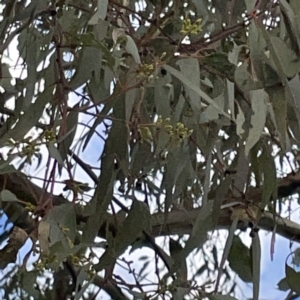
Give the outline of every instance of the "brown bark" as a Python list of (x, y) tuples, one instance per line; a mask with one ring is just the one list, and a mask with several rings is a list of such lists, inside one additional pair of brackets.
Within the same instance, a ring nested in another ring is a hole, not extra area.
[[(5, 175), (0, 175), (0, 189), (7, 189), (16, 195), (18, 199), (32, 204), (37, 206), (41, 205), (52, 196), (52, 205), (59, 205), (68, 201), (60, 195), (56, 196), (50, 194), (31, 182), (24, 174), (18, 172)], [(191, 230), (194, 222), (202, 208), (199, 208), (188, 211), (184, 210), (174, 210), (169, 213), (167, 221), (163, 213), (157, 213), (152, 215), (152, 230), (151, 234), (155, 237), (163, 235), (178, 234), (188, 234)], [(263, 230), (272, 231), (277, 223), (276, 232), (284, 237), (295, 241), (300, 242), (300, 225), (287, 219), (279, 217), (274, 217), (272, 213), (264, 212), (261, 217), (258, 224)], [(22, 205), (15, 203), (8, 203), (4, 209), (15, 225), (23, 229), (29, 234), (37, 227), (34, 220), (30, 217)], [(300, 187), (300, 173), (292, 173), (284, 178), (279, 180), (278, 185), (278, 198), (287, 197), (297, 192), (298, 187)], [(261, 188), (251, 188), (246, 195), (234, 200), (237, 202), (243, 202), (247, 201), (257, 205), (260, 201), (262, 193)], [(231, 223), (231, 210), (226, 208), (221, 210), (217, 228), (227, 228)], [(116, 218), (108, 213), (107, 220), (112, 230), (115, 226)], [(77, 222), (86, 222), (88, 218), (78, 213), (77, 218)], [(99, 235), (105, 238), (105, 230), (100, 230)], [(122, 220), (118, 220), (119, 225)]]

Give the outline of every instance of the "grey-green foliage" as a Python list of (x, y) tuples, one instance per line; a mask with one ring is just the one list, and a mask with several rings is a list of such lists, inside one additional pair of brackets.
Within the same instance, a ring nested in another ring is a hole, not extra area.
[[(34, 251), (40, 256), (32, 271), (25, 274), (21, 268), (14, 274), (6, 274), (14, 279), (5, 292), (35, 297), (57, 297), (64, 282), (64, 296), (87, 297), (96, 292), (95, 286), (104, 289), (113, 299), (127, 299), (121, 288), (131, 290), (134, 297), (163, 297), (184, 298), (234, 299), (234, 272), (244, 281), (254, 283), (253, 297), (257, 300), (259, 292), (260, 255), (259, 239), (253, 240), (251, 251), (231, 232), (224, 255), (216, 255), (216, 242), (209, 234), (240, 219), (257, 223), (266, 208), (275, 213), (278, 194), (278, 179), (286, 173), (286, 164), (295, 173), (298, 167), (300, 132), (300, 86), (299, 82), (300, 60), (300, 13), (298, 0), (265, 1), (260, 10), (253, 11), (255, 1), (219, 1), (215, 0), (161, 1), (152, 0), (138, 1), (64, 1), (10, 1), (2, 2), (0, 33), (0, 75), (1, 151), (6, 152), (0, 163), (1, 204), (7, 215), (31, 237)], [(27, 175), (28, 166), (47, 168), (38, 189), (30, 178), (10, 176), (17, 171), (9, 164), (18, 158), (20, 171)], [(132, 245), (131, 252), (147, 249), (153, 254), (141, 268), (122, 256)], [(284, 289), (299, 292), (295, 284), (298, 273), (287, 265)], [(115, 267), (120, 264), (131, 274), (135, 274), (135, 289), (122, 277), (114, 277)], [(36, 289), (31, 288), (39, 275), (44, 277), (50, 271), (55, 279)], [(206, 273), (213, 282), (219, 273), (223, 289), (216, 285), (212, 295), (208, 283), (202, 275)], [(169, 240), (170, 249), (155, 237), (177, 235)], [(150, 293), (145, 285), (156, 276)], [(239, 211), (233, 203), (248, 202)], [(203, 256), (200, 262), (194, 261), (197, 253)], [(97, 272), (106, 269), (104, 280)], [(214, 255), (206, 250), (213, 243)], [(80, 173), (90, 182), (80, 182)]]

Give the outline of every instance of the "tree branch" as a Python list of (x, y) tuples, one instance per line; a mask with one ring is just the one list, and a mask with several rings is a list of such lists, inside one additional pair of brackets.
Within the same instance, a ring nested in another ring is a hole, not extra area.
[[(44, 191), (39, 187), (30, 181), (25, 175), (20, 172), (16, 172), (4, 175), (0, 175), (0, 190), (7, 189), (16, 195), (18, 199), (25, 201), (37, 206), (52, 197), (53, 205), (59, 205), (68, 201), (62, 195), (56, 196)], [(152, 230), (151, 234), (156, 237), (157, 236), (175, 234), (186, 234), (190, 233), (194, 222), (202, 208), (199, 208), (188, 211), (184, 210), (174, 210), (170, 212), (166, 221), (164, 213), (152, 214)], [(23, 207), (15, 202), (12, 210), (11, 202), (7, 204), (10, 209), (3, 208), (7, 214), (17, 225), (29, 234), (35, 227), (35, 222), (28, 215)], [(283, 178), (278, 180), (278, 198), (288, 197), (294, 194), (300, 186), (300, 172), (296, 173), (292, 173)], [(284, 237), (295, 241), (300, 242), (300, 225), (294, 222), (284, 218), (276, 217), (275, 221), (277, 225), (277, 233)], [(262, 195), (262, 188), (252, 188), (243, 196), (234, 200), (240, 202), (250, 201), (255, 204), (259, 203)], [(268, 212), (264, 212), (258, 225), (263, 229), (272, 232), (275, 225), (273, 214)], [(116, 217), (107, 213), (106, 218), (106, 222), (100, 230), (99, 235), (105, 238), (106, 232), (106, 225), (109, 225), (112, 229), (118, 230), (117, 226), (123, 221), (121, 219), (116, 221)], [(220, 214), (218, 225), (219, 228), (226, 228), (232, 223), (230, 210), (223, 209)], [(77, 215), (77, 222), (86, 222), (89, 218), (79, 213)], [(19, 209), (19, 219), (12, 218), (16, 215), (16, 209)]]

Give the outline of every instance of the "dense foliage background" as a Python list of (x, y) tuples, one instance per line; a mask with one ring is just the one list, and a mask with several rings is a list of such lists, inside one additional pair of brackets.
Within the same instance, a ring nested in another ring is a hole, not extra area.
[[(300, 242), (300, 225), (290, 220), (291, 208), (298, 209), (296, 192), (300, 184), (299, 160), (300, 126), (300, 4), (298, 0), (263, 1), (241, 0), (173, 0), (113, 1), (61, 0), (57, 1), (35, 0), (2, 0), (0, 4), (1, 13), (0, 34), (0, 109), (1, 117), (0, 140), (1, 149), (0, 172), (2, 225), (0, 260), (2, 296), (7, 299), (96, 299), (104, 290), (110, 299), (228, 299), (243, 298), (238, 287), (242, 281), (253, 284), (253, 299), (259, 299), (261, 254), (259, 228), (272, 232), (272, 257), (276, 233), (295, 242)], [(285, 262), (286, 276), (279, 284), (280, 289), (288, 292), (288, 300), (300, 293), (300, 275), (294, 267), (299, 264), (299, 251), (295, 250)], [(240, 233), (247, 229), (251, 238), (251, 248), (243, 244)], [(26, 242), (21, 259), (17, 257), (18, 251)], [(228, 234), (220, 234), (219, 229), (227, 229)]]

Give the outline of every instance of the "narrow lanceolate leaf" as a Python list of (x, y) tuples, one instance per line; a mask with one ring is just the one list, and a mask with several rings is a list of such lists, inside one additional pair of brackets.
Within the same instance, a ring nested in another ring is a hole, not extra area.
[(175, 300), (179, 300), (184, 299), (184, 296), (188, 294), (190, 292), (190, 288), (188, 287), (177, 287), (172, 294), (173, 298), (171, 299)]
[(50, 142), (48, 146), (49, 156), (51, 157), (57, 161), (61, 169), (63, 167), (64, 163), (64, 162), (59, 151), (56, 146), (53, 142)]
[(49, 213), (45, 219), (50, 225), (50, 234), (49, 238), (50, 240), (51, 246), (61, 242), (65, 249), (67, 250), (71, 249), (74, 245), (74, 241), (75, 239), (77, 226), (76, 222), (76, 218), (74, 209), (74, 205), (71, 203), (67, 203), (59, 206), (54, 207)]
[(38, 226), (38, 238), (41, 249), (44, 255), (49, 255), (50, 251), (50, 238), (49, 240), (50, 234), (50, 223), (46, 221), (41, 221)]
[(279, 71), (283, 71), (285, 76), (290, 78), (294, 76), (299, 72), (300, 68), (300, 61), (296, 54), (283, 40), (278, 37), (272, 36), (270, 36), (270, 40), (267, 40), (271, 55), (270, 57), (271, 59), (272, 66)]
[(132, 37), (128, 35), (126, 35), (127, 41), (125, 48), (126, 52), (132, 55), (133, 58), (136, 63), (139, 64), (141, 63), (141, 61), (138, 49)]
[(173, 267), (170, 270), (177, 273), (177, 278), (179, 278), (184, 281), (188, 280), (187, 279), (187, 267), (186, 260), (184, 257), (182, 260), (182, 254), (183, 248), (179, 242), (170, 238), (169, 243), (170, 254), (174, 261)]
[(300, 272), (297, 272), (292, 268), (286, 264), (285, 269), (287, 282), (291, 290), (292, 290), (298, 294), (300, 295), (300, 284), (299, 286), (300, 278)]
[(100, 259), (99, 263), (95, 266), (95, 270), (100, 271), (105, 267), (111, 265), (115, 260), (118, 257), (125, 251), (127, 247), (131, 245), (142, 232), (144, 230), (149, 230), (151, 225), (151, 219), (149, 210), (145, 203), (135, 200), (132, 205), (127, 217), (123, 222), (121, 226), (119, 226), (116, 237), (112, 239), (111, 243), (106, 251)]
[(17, 202), (18, 200), (18, 199), (13, 193), (8, 190), (4, 189), (5, 190), (2, 190), (0, 194), (1, 200), (1, 201), (6, 202)]
[[(191, 84), (196, 87), (200, 88), (200, 69), (198, 60), (194, 58), (186, 58), (178, 61), (177, 64), (180, 68), (181, 69), (181, 73), (184, 77), (189, 78)], [(201, 98), (199, 94), (186, 85), (184, 85), (185, 87), (185, 91), (188, 98), (188, 100), (193, 110), (199, 113), (201, 112)]]
[(213, 225), (213, 218), (212, 214), (213, 208), (213, 201), (209, 201), (201, 207), (201, 210), (196, 220), (189, 238), (186, 243), (185, 247), (182, 252), (183, 257), (185, 257), (185, 258), (195, 249), (202, 246), (203, 244), (207, 239), (207, 235), (208, 231), (212, 229)]
[(98, 0), (97, 7), (97, 11), (92, 17), (87, 24), (92, 25), (98, 24), (99, 20), (105, 20), (107, 13), (108, 4), (108, 0)]
[(199, 86), (196, 85), (192, 82), (190, 80), (187, 76), (185, 76), (179, 71), (172, 67), (168, 65), (164, 65), (164, 69), (169, 72), (174, 76), (179, 79), (182, 83), (193, 91), (200, 96), (203, 100), (209, 104), (211, 104), (220, 114), (225, 116), (229, 118), (230, 119), (231, 118), (229, 114), (225, 112), (222, 108), (218, 106), (212, 98), (208, 96), (205, 92), (201, 90)]
[(299, 25), (299, 18), (290, 5), (287, 0), (281, 0), (279, 3), (282, 12), (284, 17), (283, 20), (285, 23), (286, 28), (287, 26), (287, 31), (289, 35), (292, 42), (291, 45), (294, 49), (299, 49), (300, 43), (300, 29), (298, 23)]
[(250, 252), (249, 248), (244, 245), (241, 240), (239, 236), (234, 236), (231, 249), (230, 250), (228, 257), (229, 265), (230, 267), (243, 281), (248, 282), (252, 282), (253, 278), (252, 273), (251, 261)]
[(243, 126), (245, 121), (245, 117), (243, 112), (239, 104), (237, 102), (238, 112), (236, 118), (236, 132), (239, 137), (242, 137), (242, 135), (245, 131), (244, 132)]
[(132, 37), (126, 34), (125, 33), (124, 29), (120, 28), (118, 28), (113, 30), (112, 37), (114, 41), (115, 44), (118, 44), (121, 40), (121, 44), (124, 40), (125, 44), (125, 49), (127, 53), (131, 55), (136, 63), (140, 65), (141, 61), (139, 53), (137, 46), (134, 41)]
[(11, 127), (3, 126), (0, 129), (0, 144), (3, 145), (7, 140), (11, 138), (15, 140), (22, 139), (28, 132), (28, 131), (34, 127), (42, 116), (46, 105), (52, 101), (53, 97), (53, 93), (54, 87), (53, 82), (55, 81), (54, 74), (54, 60), (53, 55), (50, 59), (49, 67), (45, 71), (45, 88), (43, 92), (38, 95), (34, 103), (31, 103), (30, 108), (25, 111), (24, 114), (20, 115), (18, 120), (16, 124), (11, 124), (10, 123)]
[(223, 272), (223, 268), (226, 261), (233, 242), (234, 234), (237, 228), (238, 220), (236, 217), (232, 222), (226, 242), (222, 257), (218, 270), (218, 274), (216, 282), (215, 291), (217, 292), (218, 290), (221, 277), (221, 276)]
[(66, 121), (66, 131), (64, 135), (59, 139), (58, 144), (59, 144), (58, 148), (62, 161), (65, 162), (67, 155), (72, 144), (75, 136), (76, 130), (78, 124), (78, 120), (79, 114), (76, 110), (80, 106), (78, 104), (74, 106), (73, 110), (68, 113)]
[(276, 165), (273, 157), (271, 154), (271, 150), (269, 146), (268, 145), (264, 145), (261, 157), (259, 159), (261, 166), (261, 171), (263, 175), (264, 179), (263, 190), (261, 202), (261, 208), (263, 209), (270, 203), (271, 199), (277, 199), (277, 184), (276, 169)]
[[(97, 72), (100, 68), (101, 70), (103, 52), (102, 54), (101, 49), (94, 47), (84, 47), (80, 54), (78, 54), (79, 58), (77, 62), (78, 66), (75, 73), (70, 82), (70, 87), (74, 90), (81, 86), (83, 84), (90, 80), (92, 76), (92, 72)], [(93, 59), (90, 58), (92, 57)]]
[(246, 157), (252, 148), (259, 140), (263, 132), (266, 120), (267, 110), (267, 100), (268, 96), (264, 90), (265, 89), (260, 89), (258, 90), (254, 90), (250, 92), (251, 105), (252, 111), (253, 109), (253, 114), (251, 117), (251, 126), (252, 126), (249, 130), (248, 138), (246, 139), (245, 152)]
[(252, 253), (252, 260), (253, 280), (253, 300), (259, 300), (260, 280), (260, 273), (261, 253), (261, 249), (259, 236), (257, 233), (254, 238), (252, 240), (251, 255)]

